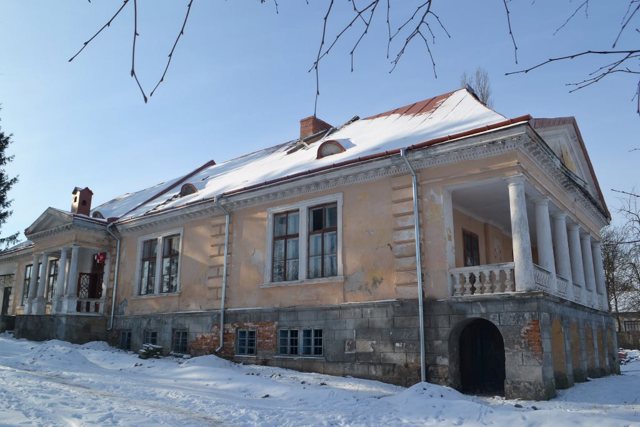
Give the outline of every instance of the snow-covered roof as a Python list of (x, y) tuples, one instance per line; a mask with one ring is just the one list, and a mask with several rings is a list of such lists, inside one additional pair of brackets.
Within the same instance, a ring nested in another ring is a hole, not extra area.
[[(346, 162), (361, 159), (439, 138), (504, 122), (506, 118), (485, 106), (467, 88), (455, 91), (363, 119), (353, 120), (339, 128), (331, 130), (320, 139), (297, 150), (292, 150), (299, 141), (291, 141), (233, 159), (222, 163), (200, 168), (188, 175), (188, 180), (183, 176), (134, 193), (127, 193), (97, 207), (91, 212), (99, 211), (104, 218), (115, 217), (125, 220), (214, 198), (220, 194), (227, 193)], [(338, 141), (345, 150), (322, 158), (317, 158), (317, 149), (321, 143), (330, 140)], [(185, 183), (190, 183), (198, 190), (194, 193), (180, 196), (180, 188)]]

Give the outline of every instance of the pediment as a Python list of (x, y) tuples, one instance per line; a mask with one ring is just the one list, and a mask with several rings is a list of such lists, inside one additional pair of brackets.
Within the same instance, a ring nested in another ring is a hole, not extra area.
[(47, 208), (24, 232), (29, 239), (29, 236), (43, 232), (58, 229), (66, 226), (70, 226), (73, 222), (73, 214), (53, 208)]
[(583, 140), (574, 117), (564, 117), (563, 118), (545, 119), (534, 119), (532, 124), (536, 131), (543, 139), (561, 161), (564, 166), (576, 177), (578, 182), (585, 188), (594, 199), (599, 200), (606, 209), (606, 205), (603, 197)]

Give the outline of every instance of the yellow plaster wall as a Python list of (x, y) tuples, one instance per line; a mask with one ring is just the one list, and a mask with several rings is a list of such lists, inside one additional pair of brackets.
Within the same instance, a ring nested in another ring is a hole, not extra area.
[(509, 262), (513, 262), (512, 243), (511, 236), (506, 234), (496, 227), (488, 223), (483, 222), (464, 213), (454, 208), (455, 242), (455, 251), (456, 267), (464, 267), (464, 262), (463, 255), (464, 251), (463, 236), (463, 231), (468, 231), (474, 233), (478, 236), (480, 257), (480, 264), (491, 264)]

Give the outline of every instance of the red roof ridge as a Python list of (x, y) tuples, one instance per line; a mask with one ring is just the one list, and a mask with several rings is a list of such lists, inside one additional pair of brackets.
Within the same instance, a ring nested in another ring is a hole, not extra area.
[(455, 93), (466, 88), (462, 88), (442, 94), (406, 105), (361, 119), (366, 120), (389, 116), (394, 114), (405, 115), (416, 115), (435, 111), (441, 104), (445, 100)]

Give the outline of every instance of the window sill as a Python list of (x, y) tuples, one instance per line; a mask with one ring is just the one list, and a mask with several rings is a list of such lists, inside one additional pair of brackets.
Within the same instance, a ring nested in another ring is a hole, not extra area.
[(344, 283), (344, 276), (333, 276), (331, 277), (310, 279), (290, 281), (265, 283), (259, 286), (261, 288), (284, 287), (295, 286), (299, 286), (321, 284), (340, 284)]
[(180, 296), (181, 292), (179, 290), (178, 292), (170, 293), (149, 294), (141, 295), (135, 295), (130, 298), (132, 299), (142, 299), (163, 298)]
[(289, 355), (277, 354), (279, 355), (274, 355), (274, 358), (279, 359), (283, 359), (304, 360), (317, 360), (324, 361), (325, 357), (324, 356), (316, 355), (311, 355), (307, 356), (303, 355)]

